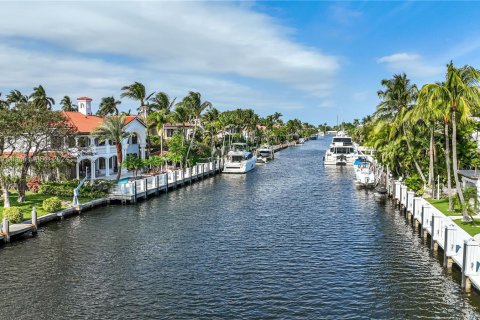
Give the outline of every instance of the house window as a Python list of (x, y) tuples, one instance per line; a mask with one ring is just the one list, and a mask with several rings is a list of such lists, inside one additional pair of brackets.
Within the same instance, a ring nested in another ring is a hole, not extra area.
[(95, 138), (95, 145), (98, 146), (105, 146), (105, 140), (103, 140), (103, 141), (97, 138)]
[(138, 137), (135, 133), (131, 136), (130, 140), (130, 144), (138, 144)]
[(106, 163), (105, 158), (99, 158), (98, 161), (98, 169), (102, 170), (106, 169)]
[(75, 138), (73, 137), (68, 137), (67, 140), (67, 145), (70, 149), (71, 148), (75, 147), (76, 143), (75, 142)]
[(166, 136), (168, 137), (172, 137), (174, 133), (174, 129), (166, 129)]
[(53, 136), (51, 139), (51, 149), (56, 150), (58, 150), (62, 148), (64, 140), (64, 138), (59, 136)]
[(78, 147), (83, 148), (88, 147), (90, 145), (90, 141), (89, 137), (88, 137), (83, 136), (78, 138)]

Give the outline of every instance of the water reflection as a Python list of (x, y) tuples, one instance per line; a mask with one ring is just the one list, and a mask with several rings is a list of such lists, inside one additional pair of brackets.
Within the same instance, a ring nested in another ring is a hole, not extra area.
[(466, 295), (460, 290), (458, 270), (449, 276), (441, 266), (440, 257), (433, 254), (389, 201), (372, 191), (358, 190), (353, 183), (353, 170), (348, 167), (323, 166), (321, 159), (329, 140), (323, 139), (282, 151), (275, 160), (245, 175), (224, 175), (202, 181), (135, 206), (109, 206), (42, 228), (38, 237), (7, 246), (0, 251), (0, 289), (4, 294), (0, 308), (13, 318), (101, 318), (242, 319), (275, 318), (297, 319), (378, 318), (384, 319), (427, 318), (477, 318), (479, 309), (478, 294)]

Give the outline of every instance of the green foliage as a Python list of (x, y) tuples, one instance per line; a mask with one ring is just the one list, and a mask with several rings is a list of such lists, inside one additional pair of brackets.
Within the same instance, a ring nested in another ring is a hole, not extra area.
[(61, 210), (62, 206), (61, 201), (58, 197), (50, 197), (52, 198), (45, 199), (42, 204), (43, 209), (48, 212), (53, 213), (58, 211)]
[(421, 179), (418, 174), (412, 174), (405, 179), (405, 183), (408, 188), (413, 190), (413, 191), (417, 192), (421, 190), (423, 186), (423, 183)]
[(19, 223), (23, 221), (23, 215), (20, 209), (16, 207), (10, 207), (8, 208), (4, 208), (3, 211), (3, 216), (8, 219), (10, 223)]
[(167, 159), (171, 162), (177, 164), (175, 163), (180, 163), (185, 158), (188, 147), (188, 146), (185, 145), (183, 136), (179, 133), (175, 133), (172, 137), (169, 142), (169, 151), (167, 155)]
[(151, 157), (145, 160), (144, 162), (145, 166), (149, 166), (152, 170), (154, 170), (158, 172), (161, 170), (161, 167), (164, 163), (165, 165), (166, 159), (162, 156), (151, 156)]
[[(72, 181), (60, 182), (45, 182), (40, 185), (39, 189), (39, 193), (42, 194), (63, 197), (73, 197), (73, 189), (77, 187), (80, 181), (76, 180), (70, 180)], [(80, 189), (80, 196), (90, 198), (100, 198), (105, 197), (108, 193), (109, 189), (115, 184), (115, 181), (101, 180), (93, 180), (84, 184)]]
[(136, 155), (132, 154), (129, 154), (124, 161), (123, 160), (122, 166), (128, 170), (134, 171), (134, 175), (136, 176), (138, 171), (144, 168), (146, 164), (145, 165), (145, 161), (140, 158)]

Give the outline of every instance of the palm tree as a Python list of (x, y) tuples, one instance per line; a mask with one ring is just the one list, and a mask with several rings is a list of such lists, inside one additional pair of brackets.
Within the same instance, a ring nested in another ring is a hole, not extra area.
[(467, 121), (472, 113), (480, 104), (480, 91), (478, 87), (480, 80), (480, 71), (470, 66), (466, 66), (459, 68), (455, 67), (451, 61), (447, 66), (445, 82), (428, 85), (430, 96), (432, 103), (437, 103), (449, 108), (452, 126), (452, 153), (453, 173), (455, 181), (457, 193), (462, 206), (463, 216), (462, 221), (471, 221), (471, 217), (468, 214), (458, 174), (457, 145), (457, 115), (461, 117), (458, 119), (462, 122)]
[(150, 111), (158, 111), (164, 109), (170, 112), (175, 104), (176, 98), (172, 100), (169, 99), (171, 98), (167, 94), (163, 92), (159, 92), (154, 96), (150, 99), (151, 104), (149, 106)]
[(172, 121), (172, 114), (165, 109), (161, 109), (149, 115), (147, 122), (149, 128), (155, 128), (157, 132), (160, 137), (160, 148), (161, 154), (163, 157), (163, 150), (164, 130), (164, 125)]
[(122, 92), (120, 97), (122, 98), (126, 97), (140, 102), (140, 105), (138, 109), (139, 112), (142, 116), (145, 121), (146, 121), (148, 114), (148, 106), (144, 104), (151, 98), (154, 93), (147, 95), (145, 87), (142, 83), (136, 82), (128, 86), (121, 87)]
[(6, 97), (6, 101), (8, 104), (12, 104), (16, 105), (20, 103), (27, 103), (28, 101), (28, 96), (23, 95), (19, 90), (15, 89), (13, 90), (11, 90), (9, 94)]
[(60, 103), (62, 111), (71, 111), (75, 112), (79, 110), (78, 109), (77, 105), (73, 104), (69, 96), (64, 96)]
[(112, 96), (110, 97), (106, 97), (102, 98), (101, 103), (100, 101), (99, 109), (96, 115), (98, 116), (117, 115), (118, 115), (119, 112), (117, 106), (122, 103), (120, 102), (122, 101), (117, 100)]
[(203, 121), (206, 134), (207, 132), (210, 136), (210, 143), (211, 147), (212, 155), (213, 156), (215, 145), (215, 136), (216, 136), (221, 132), (222, 126), (220, 121), (219, 118), (220, 113), (217, 109), (212, 107), (212, 108), (207, 111), (203, 116)]
[[(428, 182), (432, 189), (432, 195), (434, 198), (435, 192), (434, 160), (435, 142), (435, 128), (436, 124), (442, 117), (442, 111), (437, 101), (431, 101), (431, 89), (428, 85), (424, 85), (419, 94), (418, 104), (413, 112), (412, 122), (417, 123), (421, 121), (427, 125), (430, 134), (429, 161), (429, 175)], [(448, 139), (447, 142), (447, 148), (448, 146)]]
[(204, 101), (202, 102), (201, 98), (201, 94), (198, 92), (194, 92), (190, 91), (188, 95), (179, 103), (182, 107), (186, 108), (192, 116), (194, 121), (194, 129), (192, 137), (190, 140), (189, 146), (187, 150), (186, 157), (185, 161), (187, 161), (195, 136), (197, 128), (200, 125), (202, 112), (208, 108), (212, 108), (212, 104), (208, 101)]
[(426, 183), (425, 177), (414, 155), (407, 132), (407, 120), (406, 115), (409, 110), (411, 110), (417, 97), (418, 90), (415, 84), (411, 84), (405, 73), (398, 75), (394, 75), (393, 79), (385, 79), (381, 81), (381, 85), (386, 89), (377, 91), (378, 98), (383, 99), (378, 106), (376, 111), (374, 114), (377, 119), (392, 121), (396, 120), (398, 127), (393, 127), (400, 129), (403, 134), (408, 150), (416, 169), (424, 184)]
[(114, 143), (116, 147), (117, 159), (118, 170), (117, 177), (117, 183), (121, 176), (121, 169), (123, 160), (122, 153), (122, 141), (128, 138), (131, 135), (125, 130), (126, 124), (126, 120), (125, 116), (107, 116), (104, 120), (100, 126), (95, 129), (94, 134), (101, 141), (109, 140)]
[(51, 108), (55, 103), (54, 99), (50, 97), (48, 97), (42, 85), (37, 86), (39, 87), (35, 87), (33, 92), (30, 96), (35, 106), (40, 109), (46, 109), (50, 110)]

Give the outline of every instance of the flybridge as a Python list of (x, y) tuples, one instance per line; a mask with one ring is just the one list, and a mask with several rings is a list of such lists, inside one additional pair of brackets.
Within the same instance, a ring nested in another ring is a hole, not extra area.
[(334, 137), (332, 143), (332, 145), (337, 146), (352, 146), (353, 144), (352, 138), (348, 137)]

